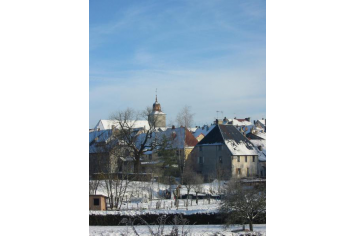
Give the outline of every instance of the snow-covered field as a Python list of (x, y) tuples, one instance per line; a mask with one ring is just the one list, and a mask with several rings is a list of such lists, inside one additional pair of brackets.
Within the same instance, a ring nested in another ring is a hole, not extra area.
[[(153, 198), (159, 198), (161, 193), (166, 189), (170, 189), (170, 185), (160, 184), (156, 182), (145, 182), (133, 181), (131, 182), (130, 182), (127, 189), (126, 194), (129, 197), (145, 197), (147, 198), (152, 191), (153, 195)], [(211, 183), (206, 183), (201, 185), (202, 189), (202, 193), (217, 194), (219, 190), (219, 184), (221, 189), (224, 184), (224, 181), (218, 181), (216, 180)], [(103, 180), (97, 190), (96, 194), (100, 194), (107, 195), (106, 189), (105, 188)], [(187, 190), (185, 186), (183, 184), (180, 192), (182, 193), (180, 194), (186, 194)], [(190, 189), (190, 194), (195, 194), (194, 189)], [(173, 189), (177, 186), (172, 186)]]
[[(266, 224), (255, 224), (254, 227), (254, 233), (250, 232), (241, 232), (243, 231), (235, 232), (231, 232), (235, 230), (241, 229), (241, 226), (234, 226), (226, 229), (221, 225), (187, 225), (182, 228), (182, 226), (178, 226), (179, 232), (186, 231), (188, 232), (188, 235), (195, 236), (202, 235), (206, 236), (215, 235), (251, 235), (266, 236)], [(111, 236), (132, 235), (136, 235), (132, 227), (128, 226), (89, 226), (89, 236)], [(148, 226), (135, 226), (136, 232), (141, 236), (146, 236), (151, 235)], [(164, 228), (164, 234), (171, 232), (173, 225), (166, 225)], [(158, 226), (149, 226), (155, 234), (158, 230)], [(248, 229), (248, 225), (246, 225), (246, 229)]]
[[(146, 203), (145, 202), (129, 203), (128, 204), (124, 203), (120, 211), (89, 211), (89, 214), (102, 215), (130, 215), (130, 216), (146, 214), (180, 214), (187, 215), (199, 213), (214, 213), (218, 211), (220, 200), (211, 199), (209, 205), (207, 199), (199, 199), (198, 203), (197, 205), (195, 200), (188, 200), (188, 206), (185, 206), (187, 199), (180, 199), (179, 204), (178, 211), (174, 204), (174, 200), (166, 199), (162, 200), (157, 200), (150, 201)], [(160, 209), (156, 209), (156, 202), (160, 201)]]
[[(195, 200), (188, 200), (188, 207), (187, 204), (187, 200), (183, 199), (179, 199), (179, 205), (178, 210), (174, 205), (174, 199), (163, 199), (164, 191), (170, 189), (170, 185), (159, 184), (155, 182), (130, 182), (120, 211), (89, 211), (89, 214), (101, 215), (112, 214), (128, 215), (155, 214), (184, 214), (182, 215), (201, 213), (214, 213), (218, 211), (220, 200), (210, 199), (210, 205), (207, 199), (199, 199), (198, 205)], [(213, 182), (202, 185), (202, 193), (217, 194), (219, 189), (219, 184), (217, 180)], [(108, 195), (103, 182), (97, 190), (97, 194)], [(183, 185), (180, 191), (182, 195), (187, 193), (187, 188)], [(153, 201), (147, 200), (152, 192)], [(158, 210), (157, 208), (157, 202), (161, 202)], [(190, 190), (190, 194), (195, 194), (194, 190)], [(177, 186), (172, 186), (173, 190)], [(221, 181), (220, 188), (223, 184)]]

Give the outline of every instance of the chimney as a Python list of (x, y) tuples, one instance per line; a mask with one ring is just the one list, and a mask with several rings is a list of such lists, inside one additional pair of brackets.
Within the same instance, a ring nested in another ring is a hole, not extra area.
[(217, 124), (215, 125), (222, 124), (222, 120), (220, 120), (216, 119), (215, 123)]
[(244, 119), (249, 122), (250, 122), (250, 117)]
[(176, 126), (172, 125), (172, 129), (175, 129), (175, 127)]

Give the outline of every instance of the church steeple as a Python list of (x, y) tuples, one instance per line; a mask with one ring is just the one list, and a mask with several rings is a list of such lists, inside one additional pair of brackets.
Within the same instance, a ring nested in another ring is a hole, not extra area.
[(157, 93), (157, 88), (156, 91), (156, 95), (155, 102), (153, 105), (152, 113), (150, 114), (150, 118), (154, 123), (156, 128), (161, 127), (166, 127), (166, 114), (162, 112), (160, 103), (158, 102)]
[(157, 88), (156, 90), (156, 99), (154, 104), (153, 105), (153, 113), (155, 111), (162, 112), (161, 109), (160, 103), (158, 103), (157, 96)]

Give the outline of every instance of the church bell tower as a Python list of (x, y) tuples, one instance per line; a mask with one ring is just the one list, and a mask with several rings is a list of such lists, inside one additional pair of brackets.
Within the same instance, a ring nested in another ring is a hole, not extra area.
[(150, 117), (155, 123), (155, 127), (166, 127), (166, 114), (162, 112), (160, 103), (158, 103), (157, 96), (157, 92), (156, 94), (156, 99), (154, 104), (153, 105), (152, 114), (151, 112)]

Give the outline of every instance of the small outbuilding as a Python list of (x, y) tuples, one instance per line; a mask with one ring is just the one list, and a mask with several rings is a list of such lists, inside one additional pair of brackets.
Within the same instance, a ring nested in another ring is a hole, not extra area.
[(106, 199), (107, 197), (103, 195), (89, 195), (89, 210), (94, 210), (105, 211), (107, 209), (106, 206)]

